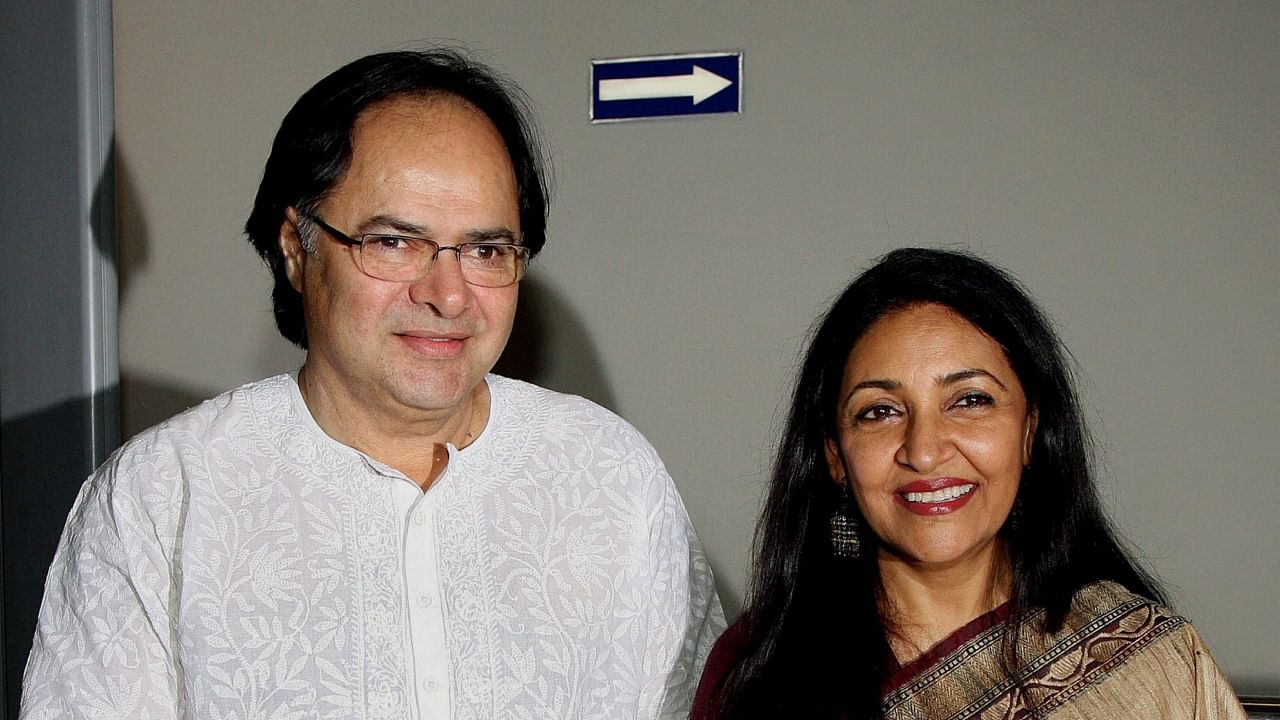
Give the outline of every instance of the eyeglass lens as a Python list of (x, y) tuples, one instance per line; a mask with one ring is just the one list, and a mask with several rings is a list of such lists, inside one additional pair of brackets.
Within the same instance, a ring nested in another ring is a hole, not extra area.
[(386, 235), (366, 235), (363, 240), (361, 251), (361, 265), (363, 270), (372, 276), (389, 281), (411, 281), (430, 271), (441, 252), (452, 251), (458, 256), (464, 281), (478, 286), (501, 287), (514, 283), (519, 278), (527, 250), (518, 245), (499, 243), (465, 243), (459, 246), (440, 246), (429, 240)]

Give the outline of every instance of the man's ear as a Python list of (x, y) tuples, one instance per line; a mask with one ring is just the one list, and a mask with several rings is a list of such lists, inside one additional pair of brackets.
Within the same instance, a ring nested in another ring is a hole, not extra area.
[(303, 246), (298, 214), (294, 208), (290, 207), (286, 211), (286, 216), (281, 224), (278, 241), (283, 256), (285, 272), (293, 288), (298, 292), (302, 293), (304, 272), (308, 254)]
[(1038, 407), (1032, 406), (1028, 413), (1025, 428), (1024, 437), (1023, 467), (1029, 467), (1032, 457), (1032, 451), (1038, 425)]
[(826, 438), (824, 444), (825, 456), (830, 476), (833, 482), (840, 485), (846, 484), (845, 472), (839, 448), (835, 440), (831, 438)]

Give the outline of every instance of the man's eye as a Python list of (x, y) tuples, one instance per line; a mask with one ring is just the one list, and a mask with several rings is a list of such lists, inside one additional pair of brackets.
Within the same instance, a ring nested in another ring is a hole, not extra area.
[(372, 247), (373, 251), (386, 252), (407, 251), (413, 249), (407, 238), (389, 235), (371, 235), (366, 238), (364, 243), (366, 247)]
[(466, 249), (466, 255), (471, 259), (478, 262), (488, 264), (500, 264), (506, 262), (515, 251), (513, 245), (505, 244), (467, 244)]

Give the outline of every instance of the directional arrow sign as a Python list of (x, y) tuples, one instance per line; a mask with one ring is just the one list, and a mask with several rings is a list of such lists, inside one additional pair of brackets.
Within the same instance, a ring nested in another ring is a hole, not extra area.
[(722, 77), (695, 64), (690, 74), (599, 80), (598, 98), (602, 101), (630, 100), (660, 98), (692, 97), (694, 106), (732, 85), (733, 81)]
[(738, 113), (741, 107), (742, 53), (715, 53), (598, 60), (592, 61), (592, 93), (591, 118), (594, 123), (660, 117)]

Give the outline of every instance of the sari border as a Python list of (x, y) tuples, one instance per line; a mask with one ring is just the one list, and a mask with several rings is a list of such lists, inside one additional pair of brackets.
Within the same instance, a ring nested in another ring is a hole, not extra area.
[[(1128, 662), (1133, 656), (1162, 637), (1186, 624), (1185, 619), (1145, 599), (1128, 593), (1112, 583), (1103, 583), (1081, 589), (1076, 601), (1084, 601), (1085, 607), (1073, 607), (1063, 632), (1047, 637), (1039, 631), (1044, 615), (1043, 609), (1029, 614), (1015, 630), (1022, 653), (1034, 656), (1009, 677), (1000, 670), (999, 644), (1009, 630), (1007, 623), (1012, 610), (1003, 606), (968, 623), (914, 661), (894, 671), (886, 685), (882, 705), (887, 718), (902, 705), (906, 710), (934, 685), (973, 662), (982, 664), (1002, 677), (974, 699), (938, 719), (952, 720), (991, 717), (1015, 720), (1032, 716), (1032, 707), (1042, 714), (1060, 707), (1106, 675)], [(1072, 616), (1086, 620), (1078, 625), (1071, 624)]]
[[(1076, 670), (1070, 677), (1055, 681), (1050, 675), (1048, 662), (1042, 662), (1034, 675), (1024, 675), (1024, 691), (1019, 694), (1019, 705), (1025, 709), (1027, 692), (1046, 692), (1046, 697), (1036, 703), (1036, 708), (1047, 712), (1058, 708), (1111, 672), (1124, 665), (1135, 655), (1169, 633), (1185, 625), (1185, 618), (1172, 614), (1144, 600), (1139, 599), (1129, 604), (1126, 612), (1122, 613), (1095, 635), (1068, 646), (1061, 644), (1055, 660), (1067, 657), (1071, 653), (1079, 652), (1081, 656), (1076, 665)], [(1094, 659), (1088, 652), (1092, 647), (1101, 643), (1123, 641), (1122, 645), (1105, 657)], [(1149, 616), (1137, 631), (1122, 632), (1121, 624), (1126, 618), (1143, 612)]]

